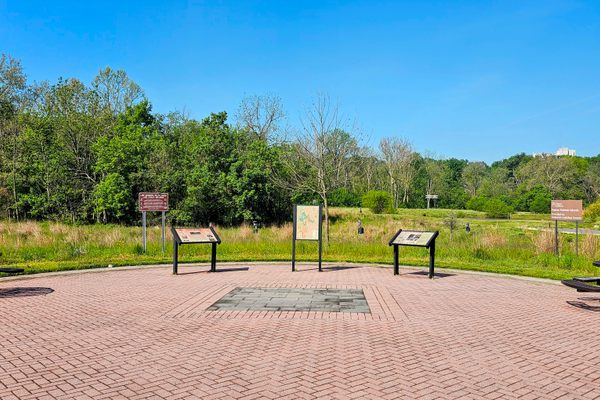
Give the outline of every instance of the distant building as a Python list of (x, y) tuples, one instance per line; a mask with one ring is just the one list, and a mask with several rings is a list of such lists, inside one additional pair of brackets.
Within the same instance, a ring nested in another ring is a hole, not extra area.
[(564, 148), (560, 148), (556, 151), (555, 155), (558, 156), (575, 156), (576, 154), (576, 150), (567, 148), (566, 147)]
[(567, 148), (568, 147), (563, 147), (565, 148), (559, 148), (554, 154), (548, 153), (534, 153), (533, 156), (536, 157), (552, 157), (557, 156), (555, 157), (568, 156), (576, 156), (576, 150)]

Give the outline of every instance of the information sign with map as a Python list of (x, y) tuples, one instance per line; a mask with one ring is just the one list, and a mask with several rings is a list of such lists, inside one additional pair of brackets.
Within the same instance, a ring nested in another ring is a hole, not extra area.
[(428, 248), (430, 253), (429, 272), (428, 276), (431, 280), (434, 276), (435, 250), (435, 245), (436, 239), (439, 235), (439, 231), (426, 231), (404, 230), (400, 229), (392, 238), (389, 242), (389, 245), (394, 247), (394, 275), (399, 275), (399, 247), (402, 246), (421, 247)]
[(319, 255), (319, 271), (322, 271), (322, 206), (294, 205), (293, 222), (292, 256), (292, 271), (295, 271), (296, 242), (297, 240), (306, 241), (318, 241)]
[(321, 215), (320, 212), (321, 211), (320, 206), (306, 206), (298, 205), (296, 208), (296, 218), (295, 222), (296, 232), (296, 240), (311, 240), (315, 241), (319, 239)]

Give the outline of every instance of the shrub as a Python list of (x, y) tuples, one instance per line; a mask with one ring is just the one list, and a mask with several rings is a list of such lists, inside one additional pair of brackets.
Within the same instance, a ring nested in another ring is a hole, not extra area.
[(330, 205), (338, 207), (361, 207), (361, 199), (359, 195), (345, 188), (341, 188), (332, 192), (330, 196)]
[(477, 197), (472, 197), (466, 204), (466, 208), (472, 210), (479, 211), (483, 211), (488, 200), (485, 198), (481, 196), (475, 196)]
[(513, 211), (512, 207), (507, 204), (498, 198), (492, 198), (487, 201), (484, 207), (484, 210), (487, 218), (510, 218), (510, 215)]
[(599, 219), (600, 219), (600, 199), (595, 202), (591, 204), (585, 209), (585, 213), (584, 214), (585, 218), (590, 220), (594, 222)]
[(372, 213), (379, 214), (385, 211), (390, 211), (392, 208), (392, 204), (393, 200), (391, 195), (387, 192), (383, 191), (369, 191), (363, 196), (362, 201), (362, 206), (371, 209)]

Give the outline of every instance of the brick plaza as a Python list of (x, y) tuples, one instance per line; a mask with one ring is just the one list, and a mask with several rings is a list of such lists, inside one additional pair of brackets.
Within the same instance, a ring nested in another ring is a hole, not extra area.
[(600, 296), (578, 293), (555, 283), (455, 272), (431, 281), (418, 270), (402, 269), (400, 276), (393, 276), (391, 269), (368, 266), (328, 265), (320, 274), (313, 265), (299, 265), (299, 272), (292, 273), (288, 264), (250, 264), (219, 264), (220, 273), (208, 273), (208, 266), (180, 267), (181, 276), (172, 276), (169, 268), (145, 268), (40, 276), (29, 279), (0, 279), (0, 399), (367, 399), (600, 399)]

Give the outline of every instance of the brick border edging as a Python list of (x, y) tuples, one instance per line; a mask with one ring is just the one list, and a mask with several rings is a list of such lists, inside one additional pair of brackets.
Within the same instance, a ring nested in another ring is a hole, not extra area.
[[(27, 280), (32, 279), (89, 273), (96, 273), (120, 271), (127, 271), (143, 269), (152, 269), (171, 268), (173, 264), (150, 264), (143, 265), (91, 268), (39, 273), (0, 278), (0, 282), (9, 281)], [(509, 279), (514, 279), (545, 284), (560, 285), (560, 280), (556, 280), (490, 272), (445, 268), (440, 268), (443, 272), (447, 272), (485, 276)], [(222, 262), (218, 265), (228, 266), (251, 265), (263, 265), (286, 266), (290, 265), (290, 262), (272, 261), (236, 261), (232, 262)], [(335, 266), (374, 267), (377, 268), (392, 268), (392, 265), (382, 264), (354, 263), (342, 262), (324, 262), (322, 267)], [(400, 265), (401, 269), (414, 269), (426, 271), (428, 267)], [(186, 266), (210, 266), (210, 263), (188, 263), (179, 265)], [(310, 265), (315, 264), (310, 262), (297, 262), (297, 265)]]

